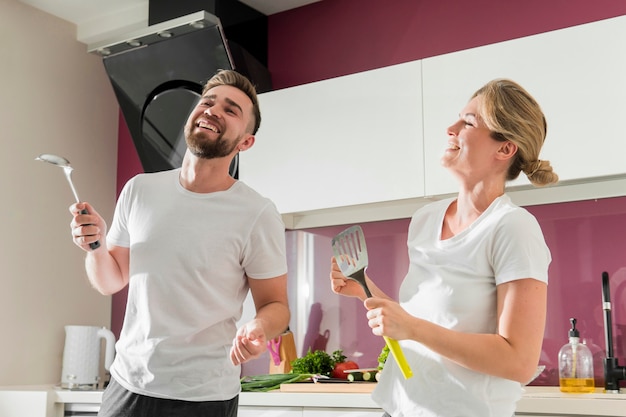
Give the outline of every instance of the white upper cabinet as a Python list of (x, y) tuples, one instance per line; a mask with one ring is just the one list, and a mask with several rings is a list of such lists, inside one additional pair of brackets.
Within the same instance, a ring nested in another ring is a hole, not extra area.
[(423, 160), (421, 92), (421, 61), (416, 61), (261, 94), (259, 98), (262, 112), (262, 122), (253, 147), (240, 155), (240, 179), (264, 195), (272, 199), (282, 214), (399, 200), (424, 196), (424, 173)]
[[(447, 142), (446, 129), (456, 118), (475, 90), (493, 78), (509, 78), (521, 84), (538, 100), (546, 115), (549, 133), (539, 159), (549, 159), (562, 181), (595, 181), (594, 177), (626, 174), (626, 131), (624, 123), (626, 116), (626, 16), (611, 19), (439, 56), (423, 60), (424, 129), (426, 182), (425, 195), (438, 195), (454, 192), (457, 188), (456, 182), (440, 164), (440, 159)], [(530, 184), (523, 173), (511, 185)]]
[(547, 117), (548, 133), (540, 158), (550, 160), (561, 181), (554, 187), (532, 188), (524, 174), (510, 184), (509, 193), (517, 204), (530, 205), (626, 195), (626, 130), (622, 122), (626, 117), (626, 16), (615, 18), (327, 80), (261, 94), (260, 101), (263, 118), (255, 146), (240, 155), (240, 178), (276, 203), (288, 227), (293, 229), (410, 217), (417, 207), (457, 192), (457, 182), (439, 163), (447, 142), (446, 128), (454, 122), (474, 91), (493, 78), (509, 78), (521, 84), (538, 100)]

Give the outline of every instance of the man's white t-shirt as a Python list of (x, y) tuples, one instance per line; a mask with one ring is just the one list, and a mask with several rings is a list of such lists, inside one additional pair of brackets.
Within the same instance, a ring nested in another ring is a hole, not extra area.
[(130, 248), (130, 278), (125, 318), (111, 371), (112, 376), (129, 391), (148, 396), (195, 401), (229, 400), (240, 392), (240, 368), (230, 362), (229, 353), (248, 288), (246, 277), (263, 280), (287, 273), (284, 224), (273, 203), (239, 181), (226, 191), (203, 194), (193, 193), (183, 188), (179, 181), (180, 169), (137, 175), (126, 184), (119, 198), (112, 224), (107, 236), (107, 244)]

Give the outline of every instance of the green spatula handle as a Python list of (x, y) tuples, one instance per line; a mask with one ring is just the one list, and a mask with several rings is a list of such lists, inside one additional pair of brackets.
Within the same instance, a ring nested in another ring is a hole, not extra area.
[(386, 343), (390, 351), (397, 363), (404, 377), (407, 379), (413, 376), (412, 370), (411, 369), (397, 340), (390, 338), (386, 336), (383, 336)]
[[(405, 379), (407, 379), (413, 376), (412, 371), (397, 340), (390, 338), (386, 336), (383, 336), (386, 343), (389, 349), (397, 363)], [(360, 270), (356, 273), (349, 277), (350, 278), (360, 283), (365, 292), (367, 297), (373, 297), (366, 283), (364, 274), (363, 270)]]

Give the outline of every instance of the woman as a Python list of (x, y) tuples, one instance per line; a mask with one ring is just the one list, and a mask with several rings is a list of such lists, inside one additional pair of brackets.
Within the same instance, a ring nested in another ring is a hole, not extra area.
[(551, 257), (536, 219), (524, 209), (514, 205), (505, 193), (505, 182), (515, 179), (523, 171), (533, 185), (541, 186), (559, 181), (549, 162), (538, 159), (546, 134), (546, 119), (536, 101), (516, 82), (498, 78), (486, 84), (475, 93), (454, 124), (448, 128), (448, 146), (440, 162), (459, 180), (459, 191), (457, 197), (429, 204), (416, 212), (411, 220), (408, 233), (409, 269), (399, 291), (399, 304), (382, 292), (368, 276), (367, 281), (374, 297), (367, 299), (359, 284), (344, 277), (333, 259), (331, 266), (331, 284), (334, 292), (363, 299), (372, 333), (399, 340), (414, 374), (406, 380), (394, 360), (388, 360), (379, 383), (371, 397), (386, 411), (385, 416), (512, 416), (521, 393), (521, 385), (531, 379), (539, 359), (545, 325), (548, 269)]

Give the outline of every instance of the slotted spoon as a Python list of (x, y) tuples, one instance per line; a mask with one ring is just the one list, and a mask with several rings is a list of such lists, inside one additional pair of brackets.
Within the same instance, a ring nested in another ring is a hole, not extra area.
[[(49, 163), (56, 166), (63, 168), (65, 175), (77, 203), (81, 202), (80, 201), (78, 194), (72, 180), (71, 176), (73, 169), (70, 164), (69, 160), (63, 157), (57, 155), (49, 154), (40, 154), (35, 160)], [(89, 244), (90, 248), (94, 250), (100, 247), (100, 241), (96, 241)], [(88, 214), (87, 209), (81, 210), (81, 214)]]
[[(359, 283), (364, 290), (368, 298), (372, 296), (365, 279), (365, 271), (368, 265), (368, 258), (364, 233), (360, 226), (356, 225), (348, 228), (337, 235), (332, 239), (332, 246), (334, 257), (342, 272), (346, 277)], [(411, 369), (397, 340), (392, 339), (386, 336), (382, 336), (406, 380), (413, 375)]]

